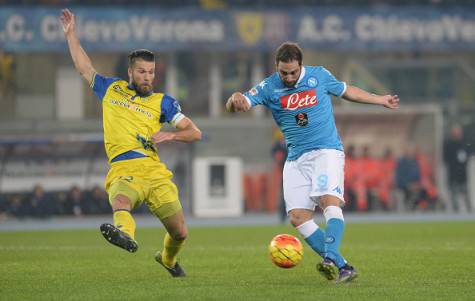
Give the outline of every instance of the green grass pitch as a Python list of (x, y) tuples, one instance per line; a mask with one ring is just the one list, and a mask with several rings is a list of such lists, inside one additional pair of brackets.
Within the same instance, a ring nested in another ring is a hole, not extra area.
[(20, 232), (0, 232), (0, 300), (226, 300), (436, 300), (475, 300), (475, 222), (425, 222), (421, 223), (400, 223), (348, 224), (341, 249), (346, 258), (359, 270), (361, 276), (352, 284), (338, 286), (323, 279), (315, 270), (315, 265), (320, 259), (305, 245), (303, 261), (296, 268), (285, 270), (273, 265), (268, 257), (267, 246), (273, 236), (280, 233), (297, 234), (290, 226), (220, 227), (198, 227), (190, 229), (189, 238), (180, 259), (189, 276), (183, 279), (174, 279), (152, 259), (155, 251), (161, 247), (164, 230), (160, 228), (138, 229), (137, 238), (140, 247), (137, 253), (130, 254), (107, 243), (97, 230), (79, 230)]

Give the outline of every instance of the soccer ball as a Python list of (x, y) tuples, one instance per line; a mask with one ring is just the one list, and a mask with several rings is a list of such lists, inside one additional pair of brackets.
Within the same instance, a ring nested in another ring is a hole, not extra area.
[(271, 241), (268, 248), (270, 257), (273, 263), (279, 267), (284, 268), (291, 268), (297, 265), (301, 260), (303, 256), (303, 248), (301, 242), (295, 237), (291, 235), (287, 234), (281, 234), (274, 237)]

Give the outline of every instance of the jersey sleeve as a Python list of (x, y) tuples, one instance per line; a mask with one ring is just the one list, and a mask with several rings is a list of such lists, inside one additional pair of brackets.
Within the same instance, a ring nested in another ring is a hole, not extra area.
[(118, 78), (112, 78), (106, 77), (98, 73), (93, 74), (93, 79), (90, 86), (97, 97), (102, 101), (105, 95), (107, 90), (112, 83), (120, 79)]
[(181, 108), (177, 100), (166, 94), (163, 97), (161, 104), (161, 108), (160, 123), (165, 123), (165, 122), (169, 123), (174, 126), (175, 126), (186, 116), (181, 112)]
[(327, 91), (331, 94), (335, 96), (340, 97), (345, 93), (347, 87), (345, 82), (340, 81), (335, 78), (333, 74), (323, 67), (322, 70), (323, 77)]
[(266, 81), (262, 81), (262, 82), (252, 88), (248, 91), (244, 93), (244, 95), (248, 101), (251, 107), (258, 105), (267, 105), (268, 99), (266, 91), (267, 83)]

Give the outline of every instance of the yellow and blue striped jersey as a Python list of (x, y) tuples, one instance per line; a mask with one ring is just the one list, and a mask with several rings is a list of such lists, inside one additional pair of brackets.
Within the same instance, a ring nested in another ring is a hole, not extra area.
[(179, 105), (177, 101), (168, 95), (163, 93), (152, 93), (146, 96), (138, 95), (136, 91), (126, 81), (119, 78), (109, 78), (96, 73), (93, 77), (91, 85), (96, 96), (102, 101), (103, 115), (104, 140), (106, 153), (110, 163), (118, 160), (141, 157), (145, 156), (158, 158), (156, 147), (150, 139), (152, 135), (158, 131), (165, 122), (175, 125), (184, 118)]

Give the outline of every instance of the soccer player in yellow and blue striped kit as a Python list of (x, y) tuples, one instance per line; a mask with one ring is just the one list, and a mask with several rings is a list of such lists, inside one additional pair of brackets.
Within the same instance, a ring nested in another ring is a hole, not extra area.
[[(96, 72), (89, 58), (81, 46), (75, 30), (75, 16), (67, 9), (62, 12), (61, 20), (72, 58), (77, 71), (87, 80), (97, 97), (102, 101), (104, 136), (105, 147), (111, 168), (106, 178), (105, 183), (113, 213), (114, 225), (106, 223), (100, 226), (101, 233), (107, 241), (130, 252), (136, 252), (139, 246), (135, 240), (135, 222), (130, 212), (142, 203), (146, 203), (151, 211), (161, 220), (167, 232), (165, 236), (163, 250), (156, 253), (155, 259), (174, 277), (183, 277), (186, 273), (177, 261), (177, 255), (181, 249), (187, 236), (187, 230), (177, 188), (171, 180), (173, 175), (160, 160), (157, 154), (157, 144), (167, 141), (175, 141), (190, 142), (201, 139), (201, 133), (194, 123), (182, 113), (178, 102), (168, 95), (161, 93), (154, 93), (152, 85), (155, 74), (155, 60), (153, 52), (143, 49), (135, 50), (129, 54), (128, 82), (122, 79), (105, 77)], [(161, 126), (166, 122), (178, 128), (176, 132), (160, 132)]]

